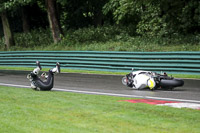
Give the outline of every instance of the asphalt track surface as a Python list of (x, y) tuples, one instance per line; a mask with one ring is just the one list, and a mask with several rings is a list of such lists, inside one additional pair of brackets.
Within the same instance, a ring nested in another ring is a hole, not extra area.
[[(143, 98), (155, 99), (172, 100), (186, 102), (196, 103), (200, 103), (200, 80), (198, 80), (184, 79), (185, 83), (183, 87), (178, 87), (173, 90), (174, 91), (162, 90), (157, 90), (153, 91), (147, 90), (135, 90), (131, 88), (129, 88), (125, 86), (121, 83), (121, 80), (123, 76), (115, 75), (99, 75), (87, 74), (67, 73), (62, 73), (55, 75), (55, 79), (53, 91), (58, 90), (79, 93), (94, 94), (99, 95), (103, 95), (120, 96), (124, 97)], [(0, 85), (23, 87), (25, 87), (26, 88), (30, 86), (30, 83), (26, 76), (29, 72), (27, 71), (16, 71), (0, 70)]]

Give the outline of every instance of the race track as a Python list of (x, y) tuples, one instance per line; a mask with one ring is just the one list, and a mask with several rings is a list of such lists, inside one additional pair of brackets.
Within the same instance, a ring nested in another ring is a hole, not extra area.
[[(134, 90), (125, 86), (121, 84), (121, 78), (124, 76), (104, 75), (80, 74), (66, 73), (63, 73), (55, 75), (55, 85), (53, 90), (59, 90), (73, 92), (92, 94), (103, 95), (121, 96), (125, 97), (142, 98), (161, 99), (166, 100), (173, 100), (185, 102), (200, 103), (200, 80), (191, 80), (184, 79), (185, 83), (186, 84), (182, 87), (176, 88), (172, 91), (160, 90), (153, 91), (145, 90)], [(26, 88), (30, 86), (28, 79), (26, 79), (26, 75), (30, 72), (24, 71), (13, 71), (1, 70), (0, 73), (0, 85), (13, 86), (25, 87)]]

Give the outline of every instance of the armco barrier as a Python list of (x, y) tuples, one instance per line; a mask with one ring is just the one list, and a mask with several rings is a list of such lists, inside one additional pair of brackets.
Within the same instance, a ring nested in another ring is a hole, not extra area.
[(35, 62), (36, 60), (40, 61), (43, 67), (50, 67), (55, 66), (55, 62), (60, 62), (62, 68), (72, 69), (87, 70), (107, 71), (124, 72), (129, 72), (133, 68), (136, 70), (141, 70), (156, 71), (158, 72), (163, 71), (171, 73), (188, 74), (200, 74), (200, 52), (125, 52), (103, 51), (9, 51), (7, 52), (0, 52), (0, 66), (28, 67), (35, 67)]

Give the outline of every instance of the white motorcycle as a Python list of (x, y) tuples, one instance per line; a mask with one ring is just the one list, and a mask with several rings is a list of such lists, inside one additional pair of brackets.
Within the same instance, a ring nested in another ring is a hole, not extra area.
[(53, 88), (54, 84), (54, 74), (56, 73), (60, 73), (60, 65), (57, 61), (56, 66), (56, 67), (49, 70), (48, 75), (46, 73), (42, 73), (41, 77), (38, 76), (40, 70), (42, 69), (39, 61), (36, 61), (36, 63), (37, 67), (29, 74), (28, 73), (27, 77), (30, 81), (31, 83), (31, 87), (33, 90), (44, 91), (49, 91)]
[(128, 74), (124, 77), (122, 79), (122, 83), (125, 85), (134, 89), (142, 89), (149, 88), (150, 90), (159, 89), (164, 89), (173, 90), (175, 87), (179, 87), (184, 85), (184, 81), (182, 79), (178, 79), (171, 77), (168, 76), (167, 73), (157, 74), (159, 73), (148, 71), (133, 71), (132, 69), (132, 72)]

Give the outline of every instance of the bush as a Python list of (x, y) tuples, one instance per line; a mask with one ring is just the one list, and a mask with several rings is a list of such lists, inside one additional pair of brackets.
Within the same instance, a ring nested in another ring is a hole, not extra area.
[[(25, 49), (31, 49), (31, 50), (35, 49), (35, 47), (41, 46), (45, 46), (50, 45), (53, 41), (50, 30), (48, 29), (36, 29), (34, 30), (33, 30), (28, 33), (15, 33), (14, 36), (15, 42), (15, 46), (10, 49), (11, 50), (15, 50), (20, 49), (18, 50)], [(0, 40), (1, 50), (4, 50), (5, 46), (5, 41), (4, 37), (1, 39)]]
[(72, 44), (83, 43), (101, 42), (107, 42), (105, 41), (115, 40), (115, 41), (123, 39), (127, 39), (129, 36), (129, 35), (126, 28), (125, 27), (113, 26), (105, 26), (94, 28), (96, 27), (90, 26), (92, 27), (77, 29), (79, 30), (70, 30), (65, 32), (65, 36), (66, 35), (63, 39), (65, 43), (65, 40), (67, 43), (71, 42)]
[(14, 35), (16, 46), (21, 47), (30, 47), (43, 46), (51, 44), (53, 41), (53, 40), (50, 33), (51, 33), (49, 29), (39, 29), (35, 30), (30, 31), (32, 32), (26, 33), (17, 33)]
[[(33, 30), (29, 33), (17, 33), (14, 35), (15, 37), (16, 46), (13, 47), (9, 50), (85, 50), (108, 51), (187, 51), (196, 51), (200, 50), (200, 34), (192, 35), (185, 35), (174, 34), (170, 36), (163, 37), (159, 36), (151, 36), (153, 37), (135, 35), (131, 33), (130, 26), (124, 27), (117, 26), (113, 26), (107, 25), (109, 26), (96, 27), (98, 28), (92, 27), (84, 28), (76, 30), (69, 30), (64, 32), (65, 34), (60, 42), (54, 45), (51, 33), (49, 29), (41, 29)], [(4, 46), (4, 39), (0, 39), (0, 45)], [(1, 50), (5, 50), (2, 48), (1, 46)]]

